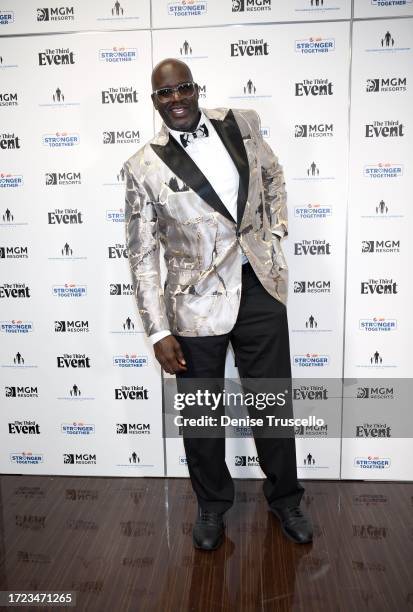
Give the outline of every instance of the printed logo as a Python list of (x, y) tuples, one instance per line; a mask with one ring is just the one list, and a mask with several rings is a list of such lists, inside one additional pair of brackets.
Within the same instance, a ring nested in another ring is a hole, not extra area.
[(60, 21), (74, 21), (74, 7), (53, 7), (51, 8), (37, 8), (37, 22)]
[(14, 188), (19, 187), (23, 185), (23, 175), (15, 175), (8, 173), (0, 173), (0, 188)]
[(10, 133), (4, 132), (6, 133), (0, 133), (0, 149), (6, 150), (19, 149), (21, 148), (20, 142), (20, 138), (14, 133)]
[(28, 259), (28, 247), (20, 246), (15, 246), (11, 247), (0, 247), (0, 259)]
[(99, 60), (108, 63), (122, 63), (136, 61), (138, 56), (138, 50), (135, 48), (118, 47), (114, 47), (111, 49), (103, 49), (99, 50)]
[(54, 331), (61, 333), (89, 333), (89, 322), (86, 320), (54, 320)]
[(148, 393), (148, 389), (141, 386), (127, 386), (123, 385), (122, 387), (116, 388), (114, 390), (115, 400), (149, 400)]
[(9, 25), (9, 24), (14, 22), (15, 18), (14, 15), (14, 11), (10, 11), (6, 10), (8, 11), (0, 11), (0, 26), (3, 25)]
[(361, 246), (361, 253), (400, 253), (400, 240), (363, 240)]
[(327, 388), (322, 385), (300, 385), (299, 387), (295, 387), (292, 391), (294, 400), (308, 400), (312, 401), (317, 400), (328, 400), (328, 395)]
[[(81, 185), (81, 172), (52, 172), (45, 174), (45, 182), (46, 186), (52, 186)], [(63, 209), (60, 214), (62, 214), (72, 210), (72, 209)], [(75, 211), (78, 209), (73, 209)]]
[(80, 465), (96, 465), (97, 461), (96, 454), (82, 453), (65, 453), (63, 456), (63, 464)]
[(236, 42), (230, 44), (230, 57), (259, 56), (269, 56), (269, 43), (261, 39), (253, 39), (240, 39)]
[(381, 77), (377, 78), (366, 79), (366, 93), (375, 93), (379, 92), (381, 93), (390, 92), (403, 92), (407, 91), (407, 77), (389, 77), (387, 78)]
[(331, 281), (326, 281), (318, 280), (316, 281), (294, 281), (294, 293), (326, 293), (331, 294)]
[(178, 17), (194, 17), (202, 15), (207, 13), (207, 2), (203, 1), (190, 0), (190, 2), (187, 0), (181, 0), (178, 2), (168, 2), (168, 15)]
[(294, 216), (303, 219), (317, 219), (324, 218), (328, 217), (332, 215), (332, 207), (328, 205), (312, 204), (311, 203), (304, 206), (294, 208)]
[(139, 143), (140, 139), (139, 130), (125, 130), (121, 131), (103, 131), (103, 144), (124, 144)]
[(11, 106), (18, 106), (18, 95), (15, 91), (14, 93), (10, 92), (6, 92), (2, 93), (0, 91), (0, 107)]
[(364, 166), (363, 172), (364, 176), (370, 178), (374, 179), (395, 178), (399, 177), (403, 175), (403, 165), (399, 164), (384, 163), (380, 163), (375, 165), (368, 165)]
[(70, 147), (75, 146), (80, 144), (80, 138), (78, 134), (65, 132), (61, 133), (57, 132), (54, 134), (44, 134), (42, 137), (42, 144), (50, 148), (63, 147)]
[(34, 454), (30, 451), (26, 451), (21, 453), (10, 453), (10, 461), (17, 464), (36, 465), (40, 463), (43, 463), (43, 459), (44, 455), (42, 453), (38, 453)]
[(374, 294), (379, 295), (394, 295), (398, 293), (398, 287), (397, 282), (391, 278), (389, 279), (370, 279), (361, 282), (361, 294), (364, 295)]
[(68, 100), (63, 91), (58, 86), (51, 94), (48, 102), (43, 103), (39, 103), (39, 107), (68, 107), (79, 106), (80, 102), (76, 101), (72, 101)]
[(234, 461), (235, 468), (236, 467), (252, 467), (259, 466), (259, 460), (258, 456), (235, 456)]
[(372, 399), (376, 400), (378, 399), (393, 400), (395, 396), (394, 389), (393, 387), (380, 386), (374, 387), (358, 387), (356, 393), (356, 399)]
[(315, 318), (313, 314), (311, 314), (304, 320), (304, 326), (300, 328), (293, 328), (291, 332), (331, 332), (332, 329), (325, 328), (320, 325), (319, 321)]
[(363, 423), (365, 424), (356, 426), (356, 437), (367, 438), (391, 438), (391, 427), (384, 423), (373, 423), (375, 424)]
[(118, 210), (107, 210), (106, 213), (106, 219), (108, 222), (115, 223), (124, 223), (125, 218), (124, 215), (124, 211), (125, 210), (122, 209)]
[(79, 298), (83, 297), (87, 295), (87, 285), (65, 284), (63, 285), (56, 285), (52, 287), (52, 292), (54, 296), (62, 298)]
[(90, 357), (88, 357), (84, 354), (64, 354), (57, 357), (57, 368), (91, 368), (90, 361)]
[(137, 91), (131, 87), (123, 86), (125, 87), (114, 88), (110, 88), (101, 92), (101, 100), (102, 104), (114, 104), (116, 103), (121, 104), (138, 103)]
[(393, 319), (387, 319), (383, 317), (375, 317), (371, 319), (359, 319), (359, 329), (369, 332), (388, 332), (397, 329), (397, 320)]
[(257, 11), (267, 11), (271, 10), (271, 0), (232, 0), (232, 12)]
[(297, 138), (303, 138), (326, 137), (332, 137), (334, 134), (334, 128), (333, 124), (325, 124), (322, 123), (318, 124), (296, 124), (295, 129), (294, 136)]
[(124, 258), (127, 259), (128, 257), (127, 249), (125, 245), (123, 244), (116, 244), (113, 246), (109, 246), (108, 249), (108, 258), (111, 259), (120, 259)]
[(12, 299), (29, 298), (31, 297), (30, 292), (30, 288), (24, 283), (3, 283), (0, 287), (0, 298)]
[(30, 421), (26, 420), (20, 421), (17, 420), (8, 424), (8, 434), (18, 434), (33, 435), (40, 434), (40, 426), (34, 421)]
[(308, 353), (305, 355), (295, 355), (293, 359), (294, 366), (301, 367), (324, 367), (329, 365), (330, 361), (330, 357), (326, 355), (312, 354)]
[(317, 240), (303, 240), (299, 242), (294, 243), (294, 255), (303, 256), (309, 255), (313, 256), (322, 255), (331, 255), (331, 244), (323, 240)]
[(310, 38), (301, 40), (295, 40), (295, 51), (302, 54), (311, 54), (326, 53), (331, 52), (335, 50), (335, 39), (333, 38), (311, 37)]
[(405, 137), (404, 125), (397, 120), (387, 120), (385, 121), (374, 121), (373, 123), (365, 125), (365, 137), (368, 138), (380, 137), (385, 138), (390, 138)]
[(5, 398), (38, 398), (38, 390), (37, 386), (5, 386)]
[(135, 367), (140, 368), (148, 365), (148, 357), (144, 355), (138, 355), (132, 354), (130, 355), (126, 354), (122, 355), (113, 356), (113, 366), (123, 368)]
[(63, 246), (61, 250), (59, 255), (54, 257), (48, 257), (49, 260), (63, 260), (61, 259), (68, 260), (85, 260), (88, 258), (85, 256), (80, 256), (74, 255), (73, 249), (70, 247), (69, 243), (66, 242)]
[(117, 284), (112, 283), (111, 285), (110, 283), (110, 295), (113, 296), (117, 296), (121, 295), (123, 296), (128, 295), (126, 296), (134, 295), (133, 284), (131, 283), (115, 283)]
[(15, 320), (8, 321), (0, 321), (0, 332), (8, 334), (25, 334), (29, 333), (33, 331), (33, 323), (29, 321)]
[(74, 52), (69, 49), (59, 48), (54, 49), (45, 49), (45, 51), (38, 53), (38, 60), (39, 66), (49, 66), (53, 65), (57, 66), (66, 65), (71, 65), (75, 64)]
[(94, 398), (96, 397), (88, 396), (84, 395), (84, 394), (81, 390), (77, 384), (73, 384), (73, 385), (69, 390), (69, 391), (68, 395), (61, 397), (57, 397), (58, 400), (75, 401), (88, 401), (96, 399)]
[(145, 423), (116, 423), (116, 433), (124, 435), (128, 434), (135, 435), (149, 435), (151, 432), (151, 427), (149, 423), (143, 424)]
[(327, 96), (333, 95), (333, 83), (328, 79), (305, 79), (302, 81), (295, 83), (295, 96), (304, 96), (308, 97), (309, 95), (314, 96)]
[(83, 213), (76, 208), (72, 209), (56, 209), (47, 213), (48, 224), (55, 225), (64, 225), (79, 224), (83, 224)]
[(69, 424), (65, 423), (61, 424), (61, 431), (63, 434), (77, 436), (88, 436), (95, 433), (95, 424), (85, 424), (81, 422), (74, 422)]
[[(365, 49), (366, 52), (379, 52), (384, 53), (395, 52), (399, 52), (409, 51), (411, 47), (402, 47), (398, 46), (396, 41), (392, 33), (388, 29), (379, 40), (379, 46)], [(392, 0), (388, 0), (389, 2)]]
[(382, 458), (378, 456), (369, 456), (365, 457), (356, 457), (354, 460), (354, 466), (363, 469), (386, 469), (390, 467), (391, 463), (390, 458)]
[(136, 329), (136, 324), (132, 321), (131, 317), (127, 316), (119, 326), (117, 329), (109, 331), (110, 333), (127, 335), (143, 333), (142, 328)]

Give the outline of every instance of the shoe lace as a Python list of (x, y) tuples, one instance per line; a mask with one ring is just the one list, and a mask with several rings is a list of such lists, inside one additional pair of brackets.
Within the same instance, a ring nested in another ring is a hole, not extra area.
[(212, 525), (216, 526), (218, 522), (219, 523), (221, 518), (219, 514), (204, 510), (200, 509), (199, 519), (200, 521), (206, 524)]

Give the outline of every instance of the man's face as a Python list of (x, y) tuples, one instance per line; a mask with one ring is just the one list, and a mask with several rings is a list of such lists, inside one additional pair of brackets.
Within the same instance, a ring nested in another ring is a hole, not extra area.
[[(196, 85), (194, 96), (190, 97), (182, 97), (178, 92), (174, 92), (173, 97), (169, 100), (165, 102), (160, 102), (156, 94), (152, 95), (153, 104), (168, 127), (178, 131), (193, 131), (198, 124), (200, 111), (198, 104), (198, 89)], [(188, 68), (184, 65), (177, 62), (176, 64), (171, 62), (163, 65), (153, 74), (152, 79), (153, 90), (156, 90), (167, 87), (175, 87), (179, 84), (192, 81), (192, 75)]]

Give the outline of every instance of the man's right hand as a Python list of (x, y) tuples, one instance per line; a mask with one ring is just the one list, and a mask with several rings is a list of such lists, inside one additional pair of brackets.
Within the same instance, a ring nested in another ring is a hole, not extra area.
[(153, 347), (156, 358), (164, 370), (169, 374), (173, 374), (187, 370), (186, 364), (180, 344), (173, 335), (169, 335), (156, 342)]

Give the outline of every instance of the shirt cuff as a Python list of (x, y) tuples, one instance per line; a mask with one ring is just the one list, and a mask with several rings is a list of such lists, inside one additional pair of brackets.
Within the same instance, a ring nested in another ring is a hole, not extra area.
[(171, 335), (171, 334), (170, 330), (162, 330), (160, 331), (155, 333), (149, 336), (149, 339), (152, 344), (153, 345), (160, 340), (169, 335)]

